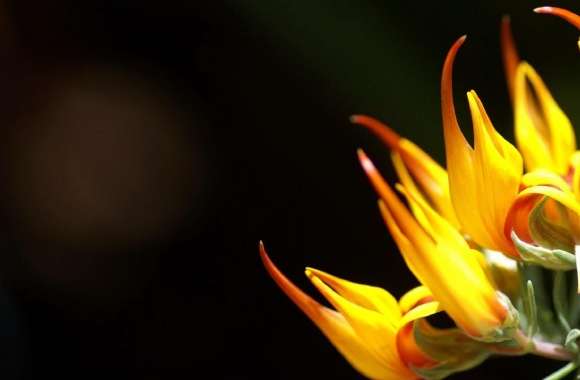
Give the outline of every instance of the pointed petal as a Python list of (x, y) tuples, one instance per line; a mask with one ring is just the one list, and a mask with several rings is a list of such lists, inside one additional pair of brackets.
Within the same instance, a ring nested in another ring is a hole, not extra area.
[(373, 355), (380, 359), (382, 364), (389, 369), (389, 372), (399, 374), (403, 379), (405, 375), (410, 376), (411, 372), (400, 359), (396, 345), (396, 334), (398, 329), (398, 325), (393, 325), (391, 320), (377, 312), (363, 307), (349, 301), (341, 296), (325, 283), (313, 272), (307, 270), (307, 275), (313, 284), (328, 301), (342, 314), (365, 345)]
[(374, 118), (364, 115), (353, 115), (349, 118), (352, 123), (361, 125), (367, 128), (386, 144), (388, 148), (393, 150), (397, 149), (397, 147), (400, 137), (397, 133), (387, 126), (381, 122)]
[(451, 197), (454, 209), (463, 231), (477, 243), (485, 247), (508, 253), (514, 250), (510, 240), (503, 234), (505, 218), (517, 193), (522, 170), (521, 157), (515, 148), (501, 137), (494, 129), (480, 101), (474, 92), (467, 93), (474, 125), (475, 150), (468, 144), (458, 125), (453, 104), (452, 81), (452, 69), (456, 54), (464, 39), (460, 38), (451, 48), (445, 61), (441, 83), (442, 108), (445, 144)]
[[(473, 121), (475, 146), (474, 169), (476, 196), (479, 201), (479, 219), (482, 224), (482, 231), (477, 230), (473, 232), (481, 235), (472, 235), (474, 240), (483, 246), (509, 254), (515, 252), (511, 239), (504, 235), (504, 224), (510, 208), (518, 193), (523, 169), (522, 159), (518, 151), (498, 133), (495, 130), (480, 100), (474, 91), (469, 91), (468, 99)], [(462, 207), (470, 207), (467, 203)]]
[(437, 364), (437, 362), (424, 353), (418, 345), (415, 339), (413, 328), (413, 321), (425, 318), (440, 311), (440, 306), (438, 302), (427, 302), (429, 303), (422, 304), (409, 311), (401, 322), (401, 327), (397, 335), (397, 347), (403, 361), (409, 366), (416, 368), (428, 368)]
[(453, 64), (458, 50), (465, 40), (464, 35), (451, 47), (444, 64), (441, 82), (441, 100), (447, 168), (449, 179), (450, 195), (455, 212), (463, 230), (477, 242), (483, 241), (487, 242), (491, 240), (480, 219), (479, 208), (473, 205), (478, 205), (476, 183), (474, 171), (474, 152), (461, 131), (457, 121), (453, 100), (452, 79)]
[(405, 187), (409, 188), (411, 182), (404, 183), (402, 176), (405, 176), (406, 169), (408, 168), (420, 186), (422, 195), (424, 193), (429, 201), (435, 208), (439, 212), (456, 227), (459, 228), (459, 223), (455, 214), (451, 200), (449, 189), (449, 179), (446, 171), (428, 155), (417, 146), (410, 141), (402, 138), (399, 144), (399, 153), (401, 160), (400, 164), (395, 163), (395, 168)]
[(500, 325), (505, 315), (505, 309), (499, 303), (494, 290), (473, 251), (463, 241), (463, 245), (450, 235), (453, 228), (441, 218), (437, 219), (435, 212), (427, 205), (409, 197), (409, 202), (418, 202), (417, 207), (421, 207), (432, 226), (433, 236), (429, 236), (426, 232), (412, 217), (402, 203), (386, 184), (385, 203), (379, 203), (383, 217), (408, 266), (421, 283), (430, 289), (434, 296), (457, 324), (473, 336), (479, 336)]
[(531, 196), (540, 195), (546, 196), (560, 203), (571, 211), (580, 216), (580, 205), (576, 199), (573, 193), (559, 189), (550, 186), (538, 185), (540, 186), (535, 186), (524, 189), (518, 196), (518, 198), (523, 198)]
[(420, 210), (424, 218), (421, 220), (417, 220), (422, 227), (436, 244), (446, 244), (457, 249), (466, 249), (469, 247), (463, 236), (446, 220), (443, 217), (433, 210), (433, 208), (422, 199), (412, 192), (399, 185), (396, 187), (406, 198), (411, 208)]
[(369, 351), (365, 344), (359, 337), (341, 314), (321, 305), (303, 292), (284, 276), (269, 258), (262, 243), (260, 243), (260, 254), (264, 265), (272, 278), (281, 289), (315, 324), (352, 366), (368, 378), (389, 380), (403, 378), (392, 372), (391, 368), (385, 365), (379, 357)]
[(512, 32), (510, 19), (508, 16), (504, 16), (501, 25), (501, 44), (502, 56), (506, 78), (511, 99), (513, 102), (514, 94), (514, 83), (516, 70), (520, 60), (515, 44)]
[(539, 169), (534, 171), (526, 173), (522, 178), (522, 185), (525, 187), (529, 187), (541, 185), (552, 186), (566, 191), (570, 191), (570, 187), (568, 183), (560, 176), (551, 171), (543, 169)]
[(435, 301), (431, 301), (417, 306), (412, 309), (407, 313), (405, 315), (400, 321), (400, 325), (403, 326), (416, 320), (428, 317), (441, 311), (442, 310), (439, 302)]
[(377, 120), (368, 116), (360, 115), (354, 115), (350, 117), (352, 122), (366, 127), (382, 140), (397, 158), (397, 162), (395, 162), (395, 168), (400, 178), (405, 176), (406, 180), (406, 186), (411, 186), (411, 182), (417, 181), (420, 188), (420, 193), (426, 195), (430, 202), (434, 204), (436, 209), (458, 226), (450, 199), (447, 173), (443, 168), (426, 153), (411, 141), (401, 137), (389, 127)]
[(361, 284), (356, 283), (342, 279), (322, 271), (312, 268), (307, 268), (306, 270), (309, 277), (314, 276), (318, 277), (340, 295), (349, 301), (364, 308), (378, 312), (390, 320), (395, 324), (401, 319), (401, 311), (398, 302), (390, 293), (383, 289), (378, 287)]
[[(572, 12), (562, 8), (552, 7), (541, 7), (534, 9), (535, 13), (551, 14), (559, 17), (567, 21), (578, 29), (580, 29), (580, 16)], [(578, 46), (580, 49), (580, 38), (578, 41)]]
[(414, 288), (406, 293), (400, 298), (399, 303), (402, 313), (405, 314), (414, 307), (421, 303), (429, 302), (433, 300), (433, 296), (431, 292), (427, 287), (423, 286), (419, 286)]
[(579, 29), (580, 29), (580, 16), (568, 10), (562, 8), (545, 6), (546, 7), (539, 7), (534, 9), (534, 12), (544, 14), (551, 14), (559, 17), (567, 21), (572, 25)]
[(552, 170), (561, 175), (568, 173), (570, 157), (576, 149), (575, 135), (571, 123), (554, 99), (538, 74), (527, 62), (521, 62), (516, 71), (514, 87), (514, 99), (515, 135), (517, 144), (524, 157), (527, 170), (531, 171), (538, 169)]

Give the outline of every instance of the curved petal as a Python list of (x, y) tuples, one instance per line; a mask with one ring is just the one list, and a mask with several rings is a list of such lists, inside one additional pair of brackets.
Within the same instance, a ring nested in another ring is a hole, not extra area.
[(575, 197), (573, 193), (566, 191), (550, 186), (538, 185), (540, 186), (535, 186), (524, 189), (518, 196), (518, 199), (530, 196), (541, 195), (546, 196), (558, 202), (574, 213), (580, 216), (580, 204)]
[(521, 182), (524, 187), (531, 187), (541, 185), (552, 186), (561, 189), (565, 191), (571, 191), (570, 186), (562, 177), (551, 171), (542, 169), (540, 169), (524, 174)]
[(396, 150), (398, 143), (401, 138), (396, 132), (378, 120), (369, 116), (363, 115), (353, 115), (349, 118), (352, 123), (361, 125), (367, 128), (377, 136), (388, 148), (392, 150)]
[(455, 113), (452, 90), (452, 73), (453, 63), (458, 50), (464, 40), (462, 36), (450, 49), (444, 65), (441, 83), (441, 102), (443, 118), (444, 134), (451, 199), (462, 230), (477, 243), (482, 246), (509, 254), (515, 251), (510, 239), (503, 234), (505, 219), (518, 191), (520, 178), (523, 171), (521, 157), (515, 148), (501, 137), (494, 129), (481, 103), (474, 92), (469, 92), (468, 97), (474, 126), (475, 150), (471, 147), (460, 130)]
[[(411, 141), (401, 137), (389, 127), (377, 120), (371, 117), (363, 115), (352, 115), (351, 122), (365, 126), (384, 142), (392, 152), (395, 168), (399, 177), (406, 187), (412, 186), (417, 188), (418, 193), (425, 196), (434, 206), (438, 211), (455, 225), (459, 226), (454, 212), (449, 193), (448, 177), (446, 171), (426, 153)], [(418, 183), (419, 187), (415, 186), (415, 181)]]
[[(484, 246), (509, 254), (514, 252), (512, 242), (503, 233), (504, 224), (510, 208), (518, 193), (523, 169), (522, 159), (516, 148), (504, 139), (495, 130), (485, 111), (481, 102), (474, 91), (469, 91), (468, 98), (473, 121), (475, 146), (474, 153), (474, 165), (476, 197), (479, 201), (479, 220), (487, 233), (481, 236), (481, 241), (473, 239)], [(469, 204), (462, 204), (463, 207), (469, 207)], [(491, 240), (485, 241), (487, 235)]]
[(399, 305), (403, 314), (405, 314), (420, 303), (424, 303), (433, 301), (433, 296), (430, 290), (425, 286), (418, 286), (409, 291), (402, 296), (399, 301)]
[(474, 337), (482, 336), (502, 325), (507, 312), (497, 298), (495, 291), (481, 265), (477, 256), (454, 228), (425, 203), (408, 195), (408, 201), (421, 209), (425, 216), (425, 220), (430, 226), (430, 232), (415, 221), (409, 212), (387, 184), (382, 184), (382, 191), (385, 202), (379, 202), (383, 217), (408, 266), (421, 283), (430, 289), (434, 297), (457, 324)]
[(389, 369), (389, 372), (397, 374), (410, 376), (411, 372), (401, 360), (396, 345), (396, 334), (398, 330), (398, 325), (392, 323), (393, 321), (380, 313), (373, 310), (367, 309), (348, 300), (337, 293), (317, 276), (313, 272), (307, 271), (307, 275), (313, 284), (320, 292), (345, 318), (358, 336), (364, 343), (366, 348), (375, 356), (380, 359), (382, 364)]
[[(321, 305), (303, 292), (282, 274), (269, 258), (262, 243), (260, 243), (260, 255), (264, 265), (271, 277), (281, 289), (313, 322), (353, 367), (368, 378), (389, 380), (406, 378), (398, 372), (393, 371), (392, 367), (385, 364), (382, 359), (373, 353), (366, 347), (366, 343), (358, 336), (344, 317), (339, 313)], [(403, 372), (411, 378), (417, 378), (407, 370)]]
[[(578, 29), (580, 29), (580, 16), (572, 12), (562, 8), (552, 7), (540, 7), (533, 10), (537, 13), (551, 14), (559, 17), (567, 21)], [(578, 46), (580, 49), (580, 38), (578, 41)]]
[(504, 16), (501, 25), (501, 46), (503, 63), (510, 96), (513, 102), (514, 98), (514, 85), (516, 70), (520, 60), (515, 44), (511, 29), (511, 24), (509, 16)]
[(440, 311), (440, 306), (438, 302), (427, 302), (429, 303), (422, 304), (410, 310), (401, 321), (401, 326), (397, 335), (397, 344), (398, 350), (402, 359), (409, 367), (418, 368), (427, 368), (432, 367), (438, 363), (428, 356), (418, 345), (415, 339), (413, 328), (413, 321), (425, 318)]
[(390, 293), (383, 289), (378, 287), (361, 284), (356, 283), (342, 279), (322, 271), (312, 268), (307, 268), (306, 271), (309, 277), (314, 276), (318, 277), (340, 295), (349, 301), (367, 309), (378, 312), (395, 324), (401, 319), (401, 311), (398, 302)]
[(516, 71), (514, 86), (514, 98), (515, 136), (517, 145), (524, 157), (526, 167), (528, 171), (543, 169), (554, 171), (561, 175), (567, 174), (570, 164), (570, 158), (576, 149), (575, 135), (571, 123), (554, 99), (538, 74), (527, 62), (521, 62)]
[(547, 14), (551, 14), (559, 17), (567, 21), (574, 26), (580, 30), (580, 16), (568, 10), (562, 8), (545, 6), (546, 7), (539, 7), (534, 9), (534, 12), (539, 13)]

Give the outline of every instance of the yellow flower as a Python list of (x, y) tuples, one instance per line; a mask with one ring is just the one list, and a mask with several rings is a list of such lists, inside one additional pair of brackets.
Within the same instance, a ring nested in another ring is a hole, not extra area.
[(469, 247), (463, 236), (447, 221), (433, 209), (411, 189), (400, 187), (407, 199), (411, 208), (420, 210), (422, 217), (415, 220), (411, 214), (380, 175), (372, 163), (364, 153), (359, 150), (359, 157), (364, 170), (381, 198), (379, 205), (387, 226), (402, 254), (408, 267), (422, 284), (428, 288), (440, 303), (442, 308), (466, 333), (474, 338), (484, 340), (504, 340), (509, 332), (502, 329), (514, 323), (511, 317), (508, 301), (497, 292), (482, 264), (484, 259), (481, 253)]
[(450, 49), (444, 65), (441, 83), (441, 95), (445, 146), (451, 198), (462, 229), (470, 238), (483, 247), (499, 251), (512, 256), (517, 256), (511, 240), (504, 232), (504, 223), (510, 208), (517, 195), (523, 170), (521, 154), (497, 133), (485, 111), (481, 102), (474, 91), (469, 91), (467, 95), (472, 117), (475, 145), (472, 149), (459, 128), (454, 109), (452, 87), (452, 67), (457, 52), (465, 38), (461, 37)]
[[(288, 296), (318, 327), (344, 357), (363, 375), (375, 379), (441, 378), (480, 363), (491, 353), (520, 354), (530, 352), (556, 359), (571, 360), (578, 350), (568, 342), (569, 323), (556, 291), (548, 314), (555, 312), (564, 331), (550, 340), (566, 341), (566, 346), (543, 340), (546, 316), (545, 300), (536, 301), (532, 279), (521, 288), (521, 280), (535, 277), (511, 258), (557, 271), (553, 288), (558, 289), (565, 282), (564, 270), (577, 269), (580, 283), (580, 208), (580, 157), (571, 123), (554, 99), (538, 74), (528, 63), (519, 59), (507, 17), (502, 23), (501, 35), (503, 60), (509, 92), (514, 112), (514, 125), (517, 149), (496, 131), (475, 91), (466, 93), (474, 131), (473, 148), (463, 135), (455, 114), (452, 83), (454, 60), (466, 37), (461, 37), (451, 47), (444, 62), (441, 80), (441, 104), (447, 169), (442, 167), (417, 146), (374, 118), (362, 115), (351, 116), (351, 122), (367, 127), (388, 146), (400, 183), (395, 185), (406, 201), (406, 205), (383, 178), (362, 150), (357, 152), (362, 167), (379, 196), (381, 214), (409, 269), (421, 284), (397, 301), (389, 292), (379, 288), (347, 281), (309, 267), (305, 274), (334, 309), (323, 306), (301, 291), (276, 268), (260, 244), (262, 261), (273, 279)], [(430, 325), (426, 317), (444, 311), (456, 324), (458, 328), (438, 329)], [(543, 7), (534, 11), (560, 16), (580, 29), (580, 16), (559, 8)], [(518, 300), (523, 315), (522, 320), (508, 297)]]
[(397, 380), (415, 379), (419, 377), (409, 368), (428, 368), (438, 364), (418, 347), (409, 328), (413, 321), (432, 315), (439, 310), (439, 304), (433, 300), (428, 290), (423, 287), (416, 288), (406, 294), (399, 302), (389, 293), (381, 288), (350, 282), (315, 269), (307, 268), (305, 272), (313, 284), (336, 310), (323, 306), (303, 292), (284, 276), (269, 258), (262, 244), (260, 244), (260, 253), (264, 265), (275, 282), (286, 294), (314, 323), (351, 365), (366, 377), (374, 379)]
[[(506, 218), (505, 229), (506, 236), (514, 231), (517, 237), (525, 241), (535, 243), (551, 249), (564, 249), (573, 250), (575, 240), (580, 239), (580, 202), (580, 152), (577, 152), (574, 130), (569, 120), (560, 108), (535, 70), (526, 61), (520, 61), (510, 28), (509, 19), (504, 19), (502, 23), (501, 41), (505, 72), (513, 105), (516, 142), (524, 157), (525, 165), (528, 172), (523, 177), (521, 183), (521, 191), (516, 198)], [(549, 13), (561, 16), (577, 26), (580, 25), (580, 17), (560, 8), (544, 7), (534, 10), (539, 13)], [(534, 230), (534, 223), (539, 216), (542, 223), (551, 225), (549, 236), (542, 236), (542, 231)], [(565, 208), (564, 212), (560, 211), (561, 206)], [(536, 218), (530, 219), (533, 212)]]

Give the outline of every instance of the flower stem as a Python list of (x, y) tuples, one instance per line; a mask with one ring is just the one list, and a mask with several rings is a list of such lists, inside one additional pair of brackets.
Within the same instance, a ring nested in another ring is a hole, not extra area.
[(574, 358), (573, 354), (568, 351), (562, 346), (558, 344), (536, 340), (527, 336), (520, 330), (515, 333), (514, 338), (520, 346), (524, 348), (529, 352), (536, 355), (556, 360), (569, 361), (573, 360)]
[(578, 363), (574, 362), (570, 362), (565, 366), (548, 376), (543, 379), (544, 380), (560, 380), (573, 371), (578, 367)]

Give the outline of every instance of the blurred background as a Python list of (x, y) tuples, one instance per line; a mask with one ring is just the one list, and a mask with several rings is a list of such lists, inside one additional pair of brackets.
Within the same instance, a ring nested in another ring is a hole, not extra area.
[[(0, 2), (0, 211), (0, 376), (4, 379), (37, 379), (48, 374), (64, 379), (94, 379), (115, 375), (120, 378), (151, 379), (214, 377), (228, 379), (360, 378), (268, 277), (258, 258), (258, 241), (262, 239), (275, 263), (302, 288), (315, 295), (302, 272), (306, 264), (348, 279), (384, 287), (398, 296), (415, 284), (386, 231), (376, 207), (376, 198), (356, 160), (355, 148), (363, 147), (391, 182), (395, 180), (386, 149), (364, 129), (349, 124), (348, 115), (365, 112), (382, 120), (444, 162), (439, 103), (439, 76), (445, 53), (457, 36), (469, 35), (454, 68), (456, 105), (465, 134), (472, 135), (464, 93), (476, 88), (499, 132), (512, 138), (512, 118), (499, 52), (499, 25), (502, 15), (509, 14), (521, 56), (536, 67), (575, 126), (580, 124), (577, 31), (555, 18), (533, 14), (533, 7), (547, 4), (535, 1), (403, 2), (365, 0), (309, 1), (65, 1), (41, 2), (6, 0)], [(506, 378), (511, 375), (542, 377), (560, 364), (536, 359), (491, 359), (482, 366), (455, 379)], [(577, 1), (557, 4), (579, 12)]]

